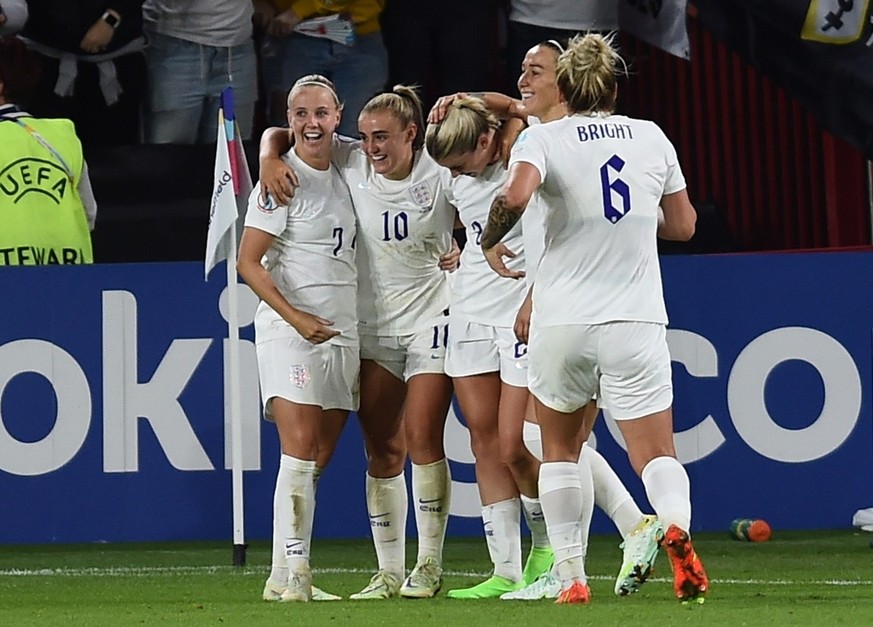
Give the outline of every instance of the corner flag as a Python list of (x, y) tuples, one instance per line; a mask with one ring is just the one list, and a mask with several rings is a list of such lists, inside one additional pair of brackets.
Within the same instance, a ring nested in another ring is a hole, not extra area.
[[(236, 246), (241, 230), (240, 216), (244, 215), (247, 201), (253, 187), (245, 155), (236, 123), (233, 108), (232, 88), (226, 88), (221, 95), (222, 106), (219, 110), (213, 191), (211, 201), (205, 259), (205, 275), (207, 279), (210, 272), (217, 264), (233, 255), (235, 264)], [(231, 238), (231, 227), (236, 228)]]

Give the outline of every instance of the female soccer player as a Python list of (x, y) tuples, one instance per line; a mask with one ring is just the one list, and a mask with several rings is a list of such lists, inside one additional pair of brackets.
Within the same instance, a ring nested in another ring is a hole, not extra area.
[(298, 79), (288, 95), (288, 120), (295, 147), (283, 157), (294, 168), (301, 182), (300, 192), (286, 204), (277, 205), (256, 186), (250, 198), (237, 264), (239, 273), (261, 300), (254, 319), (261, 390), (266, 417), (275, 422), (279, 436), (281, 455), (274, 500), (273, 563), (263, 594), (265, 600), (310, 601), (313, 594), (309, 558), (315, 502), (316, 463), (324, 449), (332, 451), (350, 412), (358, 408), (357, 381), (360, 366), (356, 311), (355, 217), (348, 189), (331, 161), (332, 137), (342, 115), (338, 98), (331, 82), (317, 74)]
[[(494, 567), (493, 576), (474, 587), (448, 591), (449, 598), (492, 598), (517, 589), (522, 583), (529, 584), (551, 568), (552, 556), (539, 507), (536, 482), (539, 463), (522, 443), (522, 427), (528, 399), (526, 345), (513, 335), (513, 323), (526, 294), (526, 282), (494, 275), (478, 247), (491, 201), (507, 175), (499, 152), (500, 123), (479, 98), (460, 98), (451, 103), (442, 122), (429, 125), (425, 142), (430, 155), (453, 174), (450, 190), (469, 239), (461, 258), (461, 265), (453, 283), (452, 310), (445, 371), (453, 378), (456, 393), (471, 436), (487, 544)], [(534, 547), (522, 572), (519, 517), (522, 506), (534, 534)], [(510, 246), (521, 254), (521, 224), (512, 232)], [(524, 255), (512, 259), (517, 278), (523, 276)]]
[[(504, 167), (482, 166), (498, 158), (497, 137), (489, 131), (493, 124), (477, 107), (457, 106), (459, 95), (442, 97), (429, 115), (428, 146), (439, 162), (456, 173), (472, 174), (479, 178), (456, 177), (451, 185), (464, 187), (456, 196), (471, 199), (470, 203), (457, 202), (470, 241), (480, 239), (491, 201), (507, 177)], [(618, 596), (636, 592), (652, 571), (662, 530), (655, 516), (645, 516), (604, 458), (588, 445), (579, 457), (579, 464), (589, 468), (594, 480), (583, 513), (583, 547), (587, 545), (587, 530), (594, 504), (605, 510), (623, 538), (624, 558), (614, 587)], [(483, 505), (491, 502), (489, 482), (496, 470), (479, 470), (483, 464), (494, 465), (501, 459), (508, 461), (519, 490), (528, 526), (532, 529), (532, 558), (547, 554), (548, 537), (543, 524), (536, 481), (542, 450), (538, 425), (521, 420), (523, 407), (509, 412), (504, 405), (509, 397), (500, 396), (500, 455), (475, 455)], [(520, 117), (532, 123), (547, 122), (565, 117), (566, 110), (556, 82), (556, 61), (566, 45), (551, 39), (528, 50), (518, 82), (522, 100), (491, 92), (483, 94), (483, 100), (500, 115)], [(515, 335), (524, 353), (515, 366), (527, 365), (526, 347), (531, 303), (530, 290), (543, 248), (542, 217), (531, 209), (524, 214), (522, 239), (513, 228), (507, 248), (513, 250), (513, 269), (525, 268), (526, 275), (522, 281), (497, 282), (489, 269), (479, 280), (493, 290), (526, 283), (528, 294), (514, 322)], [(561, 584), (548, 571), (531, 584), (529, 575), (537, 561), (529, 559), (523, 578), (528, 587), (501, 595), (505, 599), (533, 600), (545, 597), (557, 598)], [(465, 248), (465, 259), (454, 286), (452, 321), (468, 317), (466, 310), (484, 307), (485, 300), (476, 306), (478, 289), (457, 293), (465, 284), (461, 277), (479, 267), (471, 262), (477, 253)], [(470, 425), (473, 444), (492, 441), (485, 426), (498, 424), (498, 405), (482, 402), (484, 392), (478, 389), (470, 402), (483, 417)], [(506, 507), (502, 506), (482, 519), (499, 521), (486, 531), (489, 545), (505, 543), (511, 547), (517, 535), (517, 521), (513, 528), (500, 520)], [(454, 598), (477, 598), (501, 584), (499, 577), (467, 590), (449, 591)], [(447, 366), (451, 370), (455, 351), (464, 337), (460, 330), (451, 333)], [(456, 381), (456, 391), (469, 424), (462, 387), (468, 387)], [(530, 450), (535, 456), (532, 476), (523, 474), (529, 467)], [(496, 307), (489, 310), (492, 321), (500, 322), (500, 315), (495, 316)], [(510, 536), (502, 538), (494, 530), (509, 529)], [(593, 416), (598, 413), (593, 401), (586, 410)], [(506, 570), (495, 563), (495, 576)], [(495, 377), (497, 365), (491, 364), (491, 378)], [(471, 386), (481, 378), (468, 377)], [(519, 311), (517, 300), (510, 311)], [(498, 549), (502, 556), (509, 549)]]
[[(686, 240), (693, 234), (696, 214), (689, 200), (674, 147), (654, 123), (615, 115), (616, 75), (623, 63), (607, 37), (591, 34), (573, 39), (558, 61), (557, 81), (570, 113), (567, 118), (526, 130), (513, 150), (508, 180), (492, 204), (482, 242), (483, 251), (493, 269), (502, 271), (497, 244), (508, 234), (536, 191), (545, 210), (546, 246), (534, 289), (530, 336), (530, 385), (542, 434), (543, 456), (539, 481), (541, 499), (562, 587), (557, 603), (588, 603), (590, 596), (585, 573), (581, 516), (584, 500), (581, 474), (575, 462), (579, 454), (579, 429), (587, 438), (593, 423), (582, 412), (596, 392), (617, 421), (628, 448), (631, 464), (643, 480), (650, 501), (667, 531), (663, 541), (674, 571), (674, 592), (682, 602), (702, 602), (709, 586), (706, 574), (690, 540), (691, 505), (688, 475), (676, 459), (673, 441), (671, 363), (666, 341), (666, 315), (657, 256), (656, 236)], [(585, 298), (567, 298), (572, 294), (585, 294)], [(659, 222), (659, 205), (665, 219)]]
[[(452, 232), (456, 211), (446, 198), (449, 175), (423, 151), (424, 126), (420, 100), (413, 89), (399, 85), (389, 92), (378, 95), (366, 104), (357, 120), (362, 141), (334, 141), (334, 161), (348, 184), (358, 220), (357, 252), (359, 273), (358, 314), (361, 343), (361, 402), (358, 414), (364, 434), (368, 458), (367, 501), (379, 569), (366, 587), (351, 599), (381, 599), (396, 596), (433, 597), (442, 585), (442, 552), (450, 504), (451, 477), (443, 446), (444, 426), (452, 392), (451, 380), (443, 373), (450, 295), (445, 267), (451, 262)], [(269, 192), (281, 198), (292, 192), (286, 185), (292, 175), (284, 164), (275, 164), (275, 158), (285, 147), (281, 130), (265, 134), (262, 150), (262, 182)], [(403, 468), (408, 450), (412, 463), (412, 488), (418, 535), (418, 554), (415, 568), (405, 580), (405, 531), (408, 502)]]

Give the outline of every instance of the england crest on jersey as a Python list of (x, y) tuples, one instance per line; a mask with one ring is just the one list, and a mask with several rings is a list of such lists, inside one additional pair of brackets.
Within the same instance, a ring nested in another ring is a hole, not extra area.
[(430, 189), (426, 182), (424, 182), (412, 187), (409, 191), (414, 203), (418, 206), (426, 210), (431, 208), (434, 200)]

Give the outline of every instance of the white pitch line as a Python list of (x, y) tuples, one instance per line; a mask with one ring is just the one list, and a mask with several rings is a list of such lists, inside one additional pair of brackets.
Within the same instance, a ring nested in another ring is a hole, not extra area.
[[(261, 575), (270, 569), (266, 566), (249, 566), (241, 568), (230, 566), (153, 566), (151, 567), (92, 567), (80, 568), (6, 569), (0, 570), (0, 577), (120, 577), (124, 576), (143, 577), (165, 575), (175, 576), (224, 574), (248, 576)], [(781, 579), (768, 580), (760, 579), (711, 579), (711, 583), (734, 585), (772, 585), (776, 586), (807, 585), (834, 586), (834, 587), (873, 586), (873, 580), (848, 580), (826, 579), (805, 581)], [(315, 568), (314, 574), (354, 574), (369, 575), (372, 571), (368, 569), (346, 568)], [(474, 578), (487, 578), (491, 573), (472, 571), (448, 571), (443, 572), (447, 576)], [(613, 576), (589, 575), (590, 580), (613, 580)], [(672, 583), (672, 578), (650, 578), (649, 581)]]

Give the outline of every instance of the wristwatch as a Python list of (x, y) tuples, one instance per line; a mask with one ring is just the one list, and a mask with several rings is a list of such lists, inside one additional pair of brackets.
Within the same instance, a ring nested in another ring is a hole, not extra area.
[(120, 23), (120, 18), (116, 15), (107, 10), (101, 17), (102, 20), (108, 24), (111, 28), (116, 29)]

